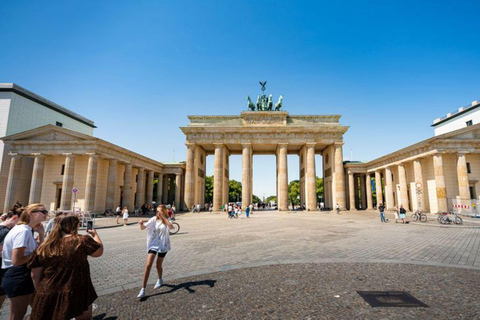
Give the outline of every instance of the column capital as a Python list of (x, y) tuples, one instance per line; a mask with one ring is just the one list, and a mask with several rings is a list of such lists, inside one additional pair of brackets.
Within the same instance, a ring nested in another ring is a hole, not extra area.
[(100, 156), (98, 154), (94, 153), (87, 153), (85, 154), (92, 158), (97, 158)]
[(309, 147), (314, 147), (318, 144), (314, 142), (308, 142), (304, 144), (306, 145), (304, 146)]
[(343, 141), (341, 142), (336, 142), (332, 144), (336, 147), (343, 147), (344, 143)]
[(245, 148), (251, 148), (252, 144), (250, 143), (241, 143), (242, 147)]
[(35, 158), (39, 157), (37, 158), (44, 157), (45, 157), (45, 155), (41, 153), (31, 153), (31, 155), (37, 157)]
[(223, 147), (226, 145), (222, 143), (213, 143), (214, 147), (217, 148)]
[(197, 145), (196, 144), (191, 142), (188, 142), (184, 144), (188, 147), (186, 148), (193, 148)]

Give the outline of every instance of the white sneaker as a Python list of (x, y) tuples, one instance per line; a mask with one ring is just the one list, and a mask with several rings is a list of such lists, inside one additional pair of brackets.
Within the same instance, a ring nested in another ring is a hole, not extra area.
[(145, 297), (145, 288), (141, 288), (141, 289), (138, 295), (137, 294), (137, 298), (140, 298), (141, 299)]
[(154, 289), (156, 289), (160, 288), (163, 284), (163, 279), (158, 279), (154, 287)]

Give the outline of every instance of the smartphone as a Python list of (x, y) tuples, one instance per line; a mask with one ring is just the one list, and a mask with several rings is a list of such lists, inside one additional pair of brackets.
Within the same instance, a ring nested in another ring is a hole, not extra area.
[(88, 220), (87, 223), (87, 230), (92, 230), (94, 225), (93, 220)]

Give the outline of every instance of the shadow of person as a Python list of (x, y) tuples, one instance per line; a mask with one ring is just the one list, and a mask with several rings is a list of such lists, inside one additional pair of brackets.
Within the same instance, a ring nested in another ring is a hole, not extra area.
[(119, 318), (115, 316), (107, 317), (106, 318), (106, 313), (103, 313), (101, 314), (94, 317), (93, 316), (93, 320), (116, 320)]
[(151, 297), (167, 294), (174, 292), (181, 289), (185, 289), (188, 293), (192, 294), (196, 292), (192, 287), (201, 286), (205, 285), (210, 287), (211, 288), (215, 287), (216, 280), (204, 280), (200, 281), (197, 281), (187, 282), (176, 285), (163, 284), (162, 288), (163, 287), (170, 288), (168, 291), (164, 291), (156, 293), (151, 295), (145, 296), (145, 298), (140, 299), (140, 301), (144, 301)]

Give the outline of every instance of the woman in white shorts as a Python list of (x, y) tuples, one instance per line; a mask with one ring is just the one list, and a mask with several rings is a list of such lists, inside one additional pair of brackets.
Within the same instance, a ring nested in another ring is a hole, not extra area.
[(158, 275), (158, 279), (154, 287), (154, 289), (160, 288), (163, 283), (162, 275), (163, 271), (162, 264), (165, 256), (170, 249), (169, 229), (174, 228), (168, 219), (168, 215), (166, 207), (162, 204), (157, 207), (156, 216), (147, 221), (142, 219), (138, 223), (141, 230), (147, 229), (148, 233), (147, 238), (147, 260), (144, 271), (142, 287), (137, 297), (141, 299), (145, 297), (145, 291), (151, 268), (156, 256), (157, 258), (156, 267)]
[(127, 207), (125, 205), (122, 211), (123, 217), (123, 226), (126, 226), (128, 221), (129, 216), (129, 212)]

